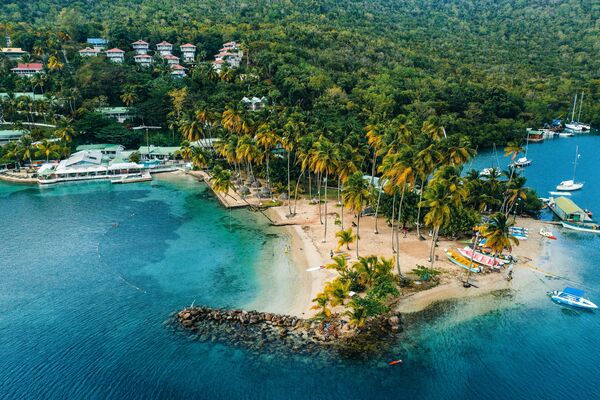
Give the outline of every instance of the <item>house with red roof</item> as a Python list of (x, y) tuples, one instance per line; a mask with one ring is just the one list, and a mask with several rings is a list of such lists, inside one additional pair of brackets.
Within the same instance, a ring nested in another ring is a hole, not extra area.
[(79, 52), (78, 52), (81, 57), (97, 57), (100, 52), (99, 50), (90, 47), (86, 47), (86, 48), (79, 50)]
[(123, 63), (125, 51), (122, 50), (117, 48), (112, 48), (114, 49), (107, 50), (105, 53), (107, 57), (110, 61), (119, 63)]
[(134, 56), (134, 61), (138, 64), (143, 67), (148, 67), (150, 66), (152, 62), (152, 58), (150, 55), (146, 54), (138, 54)]
[(186, 76), (186, 68), (180, 65), (176, 64), (177, 65), (171, 65), (171, 75), (179, 77), (183, 77)]
[(172, 44), (165, 41), (162, 41), (156, 45), (157, 49), (157, 50), (161, 56), (170, 55), (172, 52), (173, 46)]
[(17, 67), (11, 69), (12, 72), (20, 76), (31, 77), (42, 72), (43, 70), (43, 63), (18, 63)]
[(149, 49), (149, 43), (146, 42), (142, 40), (138, 40), (138, 41), (132, 43), (132, 46), (135, 52), (139, 55), (144, 55), (148, 53)]
[(184, 62), (189, 63), (193, 63), (195, 60), (196, 53), (196, 49), (197, 49), (195, 45), (188, 43), (187, 44), (181, 45), (180, 48)]
[(175, 55), (167, 54), (169, 55), (164, 55), (162, 58), (166, 60), (169, 65), (178, 65), (179, 63), (179, 57), (173, 56)]

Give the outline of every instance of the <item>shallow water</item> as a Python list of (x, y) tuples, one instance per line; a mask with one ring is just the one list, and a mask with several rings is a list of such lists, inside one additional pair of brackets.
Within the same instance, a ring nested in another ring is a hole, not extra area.
[[(283, 279), (295, 279), (293, 269), (278, 254), (286, 238), (267, 228), (259, 216), (241, 211), (233, 212), (233, 231), (229, 233), (229, 216), (203, 188), (190, 180), (160, 181), (149, 184), (114, 185), (106, 184), (65, 185), (42, 189), (0, 185), (0, 310), (0, 398), (17, 399), (47, 398), (124, 399), (173, 398), (351, 399), (382, 398), (433, 399), (598, 398), (600, 321), (597, 314), (567, 310), (550, 302), (544, 292), (566, 284), (526, 270), (516, 270), (515, 285), (525, 286), (520, 292), (502, 291), (482, 298), (446, 302), (416, 316), (407, 317), (407, 330), (402, 336), (402, 343), (384, 359), (367, 362), (341, 359), (335, 365), (304, 357), (281, 359), (267, 355), (256, 357), (236, 348), (192, 341), (162, 324), (173, 310), (193, 302), (215, 306), (238, 307), (259, 302), (266, 289), (282, 285), (278, 292), (293, 292), (293, 285)], [(578, 176), (587, 183), (584, 190), (572, 197), (577, 203), (600, 213), (600, 181), (597, 176), (600, 137), (582, 136), (529, 145), (529, 157), (535, 161), (525, 173), (541, 194), (569, 176), (576, 142), (582, 154)], [(560, 239), (543, 248), (540, 267), (581, 283), (591, 299), (600, 302), (598, 264), (600, 238), (554, 229)], [(488, 166), (490, 155), (482, 155), (473, 165), (478, 168)], [(403, 357), (404, 365), (388, 368), (386, 361)], [(270, 269), (276, 263), (282, 270)]]

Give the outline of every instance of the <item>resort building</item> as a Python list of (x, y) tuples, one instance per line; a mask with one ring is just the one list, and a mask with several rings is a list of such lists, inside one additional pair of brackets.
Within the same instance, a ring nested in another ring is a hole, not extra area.
[(161, 42), (156, 45), (158, 53), (162, 56), (170, 55), (172, 52), (173, 45), (172, 44), (165, 41)]
[(10, 69), (15, 73), (20, 76), (31, 77), (42, 72), (43, 70), (43, 64), (39, 63), (19, 63), (17, 67)]
[(140, 164), (129, 162), (108, 162), (103, 159), (103, 153), (99, 150), (84, 150), (72, 154), (69, 158), (58, 163), (47, 163), (42, 165), (38, 171), (39, 184), (47, 184), (70, 181), (77, 181), (97, 179), (113, 179), (125, 176), (131, 174), (140, 174), (144, 167)]
[(548, 205), (549, 207), (561, 220), (571, 222), (591, 222), (592, 218), (589, 216), (588, 212), (582, 209), (575, 203), (571, 199), (564, 197), (559, 197), (555, 198), (550, 198)]
[(266, 97), (256, 98), (258, 97), (247, 98), (249, 97), (244, 97), (241, 101), (244, 103), (249, 111), (256, 111), (264, 108), (266, 104)]
[(179, 64), (179, 57), (169, 54), (162, 56), (163, 60), (164, 58), (170, 66), (177, 65)]
[(79, 52), (78, 52), (81, 57), (97, 57), (100, 52), (100, 51), (90, 47), (86, 47), (86, 48), (79, 50)]
[(171, 65), (171, 70), (172, 68), (171, 75), (179, 77), (185, 77), (186, 75), (186, 68), (180, 65), (176, 64), (177, 65)]
[(142, 40), (138, 40), (138, 41), (132, 43), (132, 46), (135, 52), (139, 55), (145, 55), (148, 53), (149, 49), (149, 43), (146, 42)]
[(149, 146), (142, 146), (137, 150), (140, 155), (140, 159), (144, 161), (157, 160), (165, 160), (174, 159), (176, 155), (179, 151), (181, 147), (164, 147), (151, 145)]
[(134, 61), (138, 64), (143, 67), (150, 67), (152, 63), (152, 58), (150, 55), (144, 54), (138, 54), (134, 56)]
[(107, 58), (113, 62), (122, 63), (123, 63), (124, 59), (124, 54), (126, 53), (122, 50), (117, 48), (112, 48), (114, 49), (107, 50), (106, 53)]
[(187, 44), (181, 45), (180, 48), (182, 55), (183, 61), (186, 63), (193, 63), (195, 60), (196, 53), (196, 49), (197, 49), (195, 45), (188, 43)]
[(21, 60), (22, 57), (28, 53), (20, 48), (17, 48), (7, 47), (5, 48), (0, 48), (0, 56), (4, 56), (13, 61), (16, 61)]
[(88, 38), (86, 42), (96, 50), (99, 52), (107, 48), (108, 44), (108, 40), (101, 38)]
[(17, 99), (21, 97), (26, 97), (32, 100), (40, 101), (42, 100), (46, 100), (48, 99), (45, 95), (41, 94), (36, 94), (32, 92), (16, 92), (12, 93), (2, 92), (0, 94), (0, 100), (3, 100), (11, 98), (11, 96), (15, 99)]
[(130, 111), (129, 107), (102, 107), (95, 110), (96, 111), (110, 118), (117, 120), (117, 122), (122, 123), (127, 120), (134, 118)]
[(125, 150), (125, 146), (114, 144), (91, 144), (87, 145), (83, 145), (77, 146), (76, 150), (77, 152), (84, 151), (100, 151), (103, 157), (107, 159), (114, 159), (121, 153)]
[(239, 46), (236, 41), (232, 41), (224, 44), (219, 53), (214, 56), (215, 60), (213, 64), (214, 69), (219, 72), (222, 70), (223, 65), (227, 64), (230, 68), (236, 68), (240, 66), (243, 56), (243, 51), (240, 50)]
[(23, 130), (0, 130), (0, 146), (2, 146), (14, 141), (18, 141), (22, 136), (28, 133), (27, 131)]

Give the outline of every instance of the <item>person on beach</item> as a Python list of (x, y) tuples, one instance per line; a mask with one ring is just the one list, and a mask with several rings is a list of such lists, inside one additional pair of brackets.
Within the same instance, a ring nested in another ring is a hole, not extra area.
[(513, 270), (513, 264), (511, 263), (508, 268), (508, 271), (507, 280), (510, 281), (512, 280)]
[(333, 250), (330, 250), (329, 254), (331, 259), (332, 259), (334, 254)]

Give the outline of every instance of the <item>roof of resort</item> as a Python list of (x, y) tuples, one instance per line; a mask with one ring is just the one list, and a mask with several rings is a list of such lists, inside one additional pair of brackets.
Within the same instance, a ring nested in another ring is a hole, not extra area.
[(121, 145), (117, 144), (89, 144), (87, 145), (80, 145), (76, 147), (76, 151), (93, 150), (120, 150), (125, 148)]
[(106, 39), (102, 38), (87, 38), (87, 43), (92, 44), (107, 44), (108, 42)]
[(164, 41), (161, 42), (156, 45), (159, 46), (172, 46), (172, 44), (168, 42)]
[(163, 58), (169, 60), (179, 60), (179, 57), (169, 54), (168, 55), (164, 55)]
[(124, 53), (126, 52), (122, 50), (117, 48), (112, 48), (114, 49), (107, 50), (106, 53)]
[(43, 64), (41, 63), (18, 63), (17, 67), (11, 69), (14, 70), (18, 70), (16, 69), (23, 70), (33, 70), (38, 71), (43, 69)]
[(186, 43), (188, 44), (184, 44), (179, 47), (183, 48), (196, 48), (196, 46), (190, 43)]
[(27, 97), (33, 100), (42, 100), (47, 98), (43, 95), (41, 94), (35, 94), (32, 92), (17, 92), (11, 93), (3, 92), (1, 93), (0, 94), (0, 99), (4, 99), (8, 98), (12, 95), (13, 95), (15, 99), (21, 97)]
[(23, 54), (28, 53), (20, 48), (4, 47), (6, 48), (0, 48), (0, 53), (14, 53)]
[(149, 59), (153, 58), (149, 55), (147, 54), (139, 54), (134, 56), (134, 59), (151, 58)]
[(0, 139), (5, 139), (17, 138), (23, 136), (23, 135), (28, 133), (28, 131), (24, 130), (0, 130)]
[(171, 155), (180, 150), (180, 147), (176, 146), (166, 147), (150, 145), (151, 146), (141, 146), (138, 150), (139, 154), (158, 155)]
[(563, 211), (567, 214), (573, 214), (577, 213), (586, 214), (585, 211), (578, 206), (571, 200), (565, 197), (559, 197), (554, 199), (555, 204)]
[(105, 114), (125, 114), (129, 113), (130, 109), (127, 107), (101, 107), (96, 109), (96, 111)]
[(80, 52), (78, 53), (89, 52), (93, 52), (98, 53), (99, 51), (93, 48), (87, 47), (78, 51)]
[(134, 45), (148, 45), (149, 43), (142, 40), (139, 40), (132, 43)]

